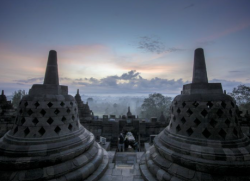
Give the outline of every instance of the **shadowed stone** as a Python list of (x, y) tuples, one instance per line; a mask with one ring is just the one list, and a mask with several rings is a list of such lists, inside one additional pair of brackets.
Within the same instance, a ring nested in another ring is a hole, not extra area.
[(6, 133), (0, 140), (0, 180), (65, 180), (66, 177), (68, 181), (79, 181), (86, 180), (91, 181), (98, 180), (107, 169), (109, 160), (107, 152), (96, 142), (93, 134), (83, 127), (80, 123), (78, 115), (77, 103), (73, 96), (69, 95), (67, 86), (59, 85), (58, 77), (56, 53), (53, 49), (49, 54), (44, 84), (39, 84), (33, 85), (28, 94), (23, 97), (19, 105), (15, 123), (12, 130)]
[(63, 85), (59, 85), (58, 71), (57, 60), (57, 53), (55, 50), (51, 50), (49, 53), (47, 64), (46, 72), (45, 73), (44, 84), (34, 84), (29, 91), (29, 95), (33, 95), (31, 96), (43, 94), (54, 95), (67, 95), (68, 93), (68, 87)]
[(208, 83), (208, 81), (206, 67), (203, 49), (201, 48), (199, 48), (195, 50), (194, 58), (193, 75), (193, 79), (191, 84), (189, 84), (183, 85), (183, 92), (182, 90), (181, 94), (200, 94), (202, 93), (219, 94), (223, 93), (222, 87), (221, 83)]
[(130, 110), (130, 107), (128, 107), (127, 117), (132, 116), (132, 114)]
[(202, 48), (199, 48), (195, 50), (194, 57), (193, 74), (193, 78), (192, 83), (208, 83), (208, 81), (206, 67), (205, 61), (204, 52)]
[[(159, 180), (188, 180), (219, 180), (223, 181), (230, 180), (250, 180), (250, 141), (248, 137), (242, 133), (236, 112), (235, 100), (228, 95), (223, 93), (221, 83), (208, 83), (204, 56), (202, 48), (195, 50), (194, 69), (194, 75), (192, 83), (183, 86), (182, 94), (175, 97), (171, 106), (171, 116), (170, 124), (158, 136), (154, 138), (154, 145), (145, 154), (145, 161), (140, 163), (140, 169), (145, 180), (151, 181), (153, 177)], [(245, 150), (241, 153), (239, 150)]]
[(49, 54), (48, 59), (46, 70), (44, 81), (44, 84), (48, 84), (59, 85), (58, 71), (57, 60), (57, 52), (54, 50), (50, 50)]

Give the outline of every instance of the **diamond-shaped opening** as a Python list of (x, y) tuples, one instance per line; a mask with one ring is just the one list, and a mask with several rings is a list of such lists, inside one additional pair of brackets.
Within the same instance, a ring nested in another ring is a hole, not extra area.
[(208, 115), (208, 112), (204, 109), (201, 113), (202, 116), (205, 117)]
[(32, 114), (33, 114), (33, 112), (30, 108), (27, 112), (29, 116)]
[(210, 101), (208, 101), (207, 106), (209, 109), (213, 107), (213, 103)]
[(54, 112), (57, 116), (60, 112), (57, 108)]
[(63, 107), (65, 104), (66, 103), (62, 102), (59, 104)]
[(24, 131), (25, 136), (27, 136), (30, 132), (29, 128), (27, 127)]
[(187, 105), (186, 104), (184, 101), (182, 104), (183, 108)]
[(58, 126), (53, 130), (58, 134), (59, 134), (61, 130), (62, 129)]
[(184, 125), (186, 121), (186, 120), (183, 116), (182, 118), (181, 121)]
[(224, 112), (220, 109), (219, 109), (216, 114), (220, 117), (222, 117), (223, 113)]
[(19, 111), (19, 112), (21, 115), (23, 111), (22, 110), (21, 108)]
[(24, 106), (27, 107), (28, 106), (28, 102), (25, 102)]
[(226, 118), (225, 124), (229, 127), (231, 122), (227, 119)]
[(231, 104), (234, 109), (235, 104), (234, 103), (234, 102), (231, 101)]
[(189, 136), (191, 136), (193, 132), (192, 128), (190, 128), (186, 131)]
[(67, 113), (70, 113), (71, 112), (69, 108), (67, 108)]
[(22, 126), (24, 124), (26, 120), (24, 119), (26, 118), (22, 117), (21, 122)]
[(215, 127), (216, 126), (218, 122), (213, 119), (211, 119), (210, 124), (214, 129)]
[(231, 117), (232, 115), (232, 110), (230, 108), (229, 113)]
[(181, 111), (178, 107), (177, 112), (179, 115)]
[(188, 116), (191, 116), (193, 113), (189, 108), (187, 111)]
[(47, 113), (46, 112), (43, 108), (40, 112), (43, 116)]
[(196, 100), (193, 104), (193, 105), (195, 108), (199, 106), (199, 104)]
[(226, 103), (223, 101), (222, 100), (221, 106), (224, 108), (226, 108)]
[(46, 105), (50, 108), (53, 106), (53, 103), (50, 102)]
[(37, 118), (35, 118), (31, 121), (34, 123), (35, 127), (38, 122), (39, 122)]
[(43, 136), (45, 132), (45, 129), (42, 127), (41, 127), (38, 132), (39, 132), (40, 135)]
[(208, 138), (212, 135), (211, 134), (207, 129), (206, 127), (205, 129), (202, 133), (204, 137)]
[(176, 130), (178, 133), (181, 129), (182, 128), (178, 125), (177, 124)]
[(219, 135), (224, 139), (225, 139), (227, 133), (222, 129), (219, 131)]
[(200, 120), (196, 118), (194, 121), (194, 122), (196, 125), (197, 126), (202, 122)]
[(36, 107), (36, 108), (41, 105), (39, 103), (38, 101), (34, 104)]
[(50, 116), (49, 119), (48, 118), (47, 123), (51, 125), (54, 121)]
[(14, 130), (13, 135), (18, 131), (18, 126), (16, 126)]
[(70, 105), (73, 106), (73, 102), (70, 102)]
[(67, 121), (65, 120), (67, 119), (63, 116), (61, 120), (63, 122)]
[(234, 128), (233, 132), (236, 137), (238, 137), (238, 131)]
[(71, 132), (73, 127), (71, 124), (69, 124), (68, 128)]
[(76, 112), (77, 110), (75, 107), (74, 111)]
[(73, 116), (72, 114), (72, 120), (76, 119), (75, 118), (74, 114)]

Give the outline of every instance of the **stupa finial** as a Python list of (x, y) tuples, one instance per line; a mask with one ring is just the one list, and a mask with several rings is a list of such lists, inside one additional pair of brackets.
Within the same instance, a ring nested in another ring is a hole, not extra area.
[(4, 90), (2, 90), (2, 94), (0, 95), (4, 95)]
[(58, 67), (57, 64), (57, 52), (54, 50), (50, 50), (49, 54), (48, 59), (46, 70), (44, 81), (44, 84), (48, 84), (59, 85)]
[(193, 75), (192, 83), (208, 83), (208, 81), (206, 67), (205, 61), (204, 52), (202, 48), (198, 48), (195, 50), (194, 57), (193, 74)]
[(77, 89), (77, 93), (79, 96), (79, 89)]

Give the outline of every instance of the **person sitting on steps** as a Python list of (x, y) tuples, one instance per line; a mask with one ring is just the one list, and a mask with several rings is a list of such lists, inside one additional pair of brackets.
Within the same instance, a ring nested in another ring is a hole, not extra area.
[(118, 150), (121, 152), (125, 151), (124, 150), (124, 138), (122, 133), (120, 133), (120, 135), (118, 139), (119, 140), (118, 145)]

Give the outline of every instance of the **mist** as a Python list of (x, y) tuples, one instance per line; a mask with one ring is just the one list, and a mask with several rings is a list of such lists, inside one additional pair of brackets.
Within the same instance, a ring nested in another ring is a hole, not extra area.
[[(132, 96), (124, 95), (81, 95), (81, 97), (84, 103), (88, 103), (88, 104), (90, 108), (93, 112), (95, 116), (99, 116), (100, 119), (104, 115), (116, 115), (114, 116), (118, 117), (121, 115), (126, 115), (128, 111), (128, 107), (130, 107), (130, 110), (133, 115), (138, 116), (140, 117), (141, 113), (141, 105), (143, 104), (144, 100), (149, 95), (136, 95)], [(93, 100), (89, 99), (92, 98)]]

